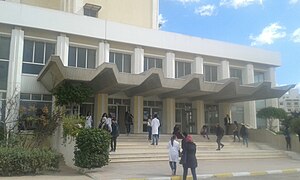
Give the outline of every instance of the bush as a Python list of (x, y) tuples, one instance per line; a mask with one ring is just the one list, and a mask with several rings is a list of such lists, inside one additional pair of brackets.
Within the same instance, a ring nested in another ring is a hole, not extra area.
[(35, 174), (45, 170), (57, 170), (59, 167), (59, 161), (61, 156), (53, 151), (40, 149), (32, 149), (16, 148), (12, 148), (0, 147), (0, 175), (3, 176), (21, 175), (30, 174)]
[(109, 133), (107, 131), (100, 129), (84, 129), (79, 132), (77, 137), (76, 140), (76, 144), (74, 153), (75, 157), (74, 156), (75, 162), (75, 166), (83, 168), (89, 168), (87, 169), (96, 168), (100, 168), (108, 164), (109, 160), (109, 146), (111, 137)]
[(296, 133), (297, 135), (298, 133), (299, 140), (300, 142), (300, 118), (296, 118), (292, 120), (291, 123), (291, 127), (292, 131)]
[(63, 119), (63, 136), (65, 137), (69, 136), (73, 137), (76, 137), (78, 134), (83, 128), (85, 124), (85, 119), (83, 117), (75, 116), (69, 115), (71, 116), (64, 116)]

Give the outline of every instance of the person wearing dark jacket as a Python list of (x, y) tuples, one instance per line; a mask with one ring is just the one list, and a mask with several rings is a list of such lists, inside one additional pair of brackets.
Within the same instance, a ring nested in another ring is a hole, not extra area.
[(221, 127), (220, 126), (218, 123), (216, 126), (216, 132), (217, 140), (216, 141), (218, 145), (218, 148), (215, 150), (219, 150), (224, 147), (224, 144), (221, 143), (221, 140), (224, 135), (224, 129)]
[(181, 162), (183, 166), (183, 180), (186, 180), (187, 175), (188, 171), (188, 168), (190, 168), (192, 173), (193, 179), (193, 180), (197, 180), (196, 172), (196, 168), (198, 164), (197, 165), (196, 152), (196, 144), (194, 143), (191, 135), (187, 135), (185, 139), (185, 142)]
[(119, 130), (117, 120), (116, 122), (115, 118), (112, 119), (112, 123), (111, 127), (112, 125), (111, 138), (111, 152), (115, 152), (116, 150), (116, 144), (117, 138), (119, 135)]
[(245, 146), (248, 147), (248, 130), (244, 124), (241, 126), (240, 133), (241, 138), (242, 136), (243, 141), (243, 145), (247, 145)]

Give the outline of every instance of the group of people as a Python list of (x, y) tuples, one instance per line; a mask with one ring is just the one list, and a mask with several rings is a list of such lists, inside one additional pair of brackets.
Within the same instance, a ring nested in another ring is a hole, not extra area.
[(157, 114), (154, 114), (152, 120), (151, 116), (148, 116), (147, 127), (148, 135), (148, 139), (149, 141), (153, 140), (152, 141), (151, 145), (158, 145), (159, 135), (159, 131), (161, 124)]

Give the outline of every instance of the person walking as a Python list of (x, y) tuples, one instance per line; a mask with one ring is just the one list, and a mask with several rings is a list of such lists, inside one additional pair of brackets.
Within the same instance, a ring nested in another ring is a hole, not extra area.
[(286, 142), (286, 147), (288, 151), (291, 150), (291, 139), (290, 135), (289, 128), (287, 125), (284, 131), (284, 134)]
[(225, 132), (227, 136), (229, 134), (229, 130), (230, 120), (231, 120), (228, 114), (226, 114), (226, 116), (224, 118), (224, 122)]
[(218, 123), (216, 126), (216, 132), (217, 140), (216, 141), (218, 145), (218, 148), (215, 150), (219, 150), (224, 147), (224, 144), (221, 143), (221, 140), (224, 135), (224, 130)]
[(188, 171), (188, 167), (189, 169), (190, 167), (193, 179), (193, 180), (197, 180), (196, 172), (196, 168), (198, 164), (197, 165), (196, 152), (196, 144), (194, 143), (191, 135), (187, 135), (185, 139), (185, 143), (182, 157), (181, 162), (183, 166), (183, 180), (186, 180)]
[(234, 121), (234, 127), (233, 134), (234, 138), (233, 142), (237, 141), (236, 140), (236, 136), (237, 137), (239, 142), (240, 142), (239, 131), (239, 129), (237, 121)]
[(240, 133), (240, 134), (243, 140), (243, 145), (247, 145), (245, 146), (248, 147), (248, 130), (244, 124), (241, 126)]
[(203, 125), (201, 130), (200, 133), (203, 137), (209, 139), (207, 140), (211, 139), (208, 137), (208, 129), (207, 125)]
[(167, 147), (169, 151), (169, 163), (172, 173), (172, 175), (176, 175), (177, 163), (179, 158), (179, 154), (180, 148), (179, 143), (180, 142), (176, 141), (176, 137), (177, 136), (173, 135), (168, 143), (168, 146)]
[(112, 127), (111, 136), (111, 152), (115, 152), (116, 150), (117, 138), (119, 135), (119, 127), (116, 119), (114, 118), (112, 118), (112, 122), (111, 127)]
[(160, 122), (157, 117), (157, 114), (153, 114), (155, 115), (152, 117), (154, 117), (151, 122), (152, 132), (152, 144), (150, 145), (158, 145), (158, 135), (159, 131), (158, 129), (160, 125)]
[(125, 123), (127, 135), (127, 137), (130, 133), (131, 129), (131, 125), (133, 125), (133, 118), (134, 118), (132, 114), (131, 114), (129, 110), (125, 112)]
[(107, 113), (103, 113), (101, 118), (100, 121), (98, 128), (101, 129), (105, 129), (107, 118)]
[(148, 137), (148, 141), (151, 141), (152, 137), (152, 132), (151, 121), (152, 123), (151, 115), (149, 115), (148, 118), (147, 125)]
[(175, 125), (173, 129), (173, 133), (171, 133), (177, 137), (177, 139), (183, 139), (183, 137), (180, 131), (180, 129), (178, 125)]
[(90, 112), (88, 112), (86, 118), (85, 124), (85, 128), (92, 128), (92, 121), (93, 123), (92, 117)]

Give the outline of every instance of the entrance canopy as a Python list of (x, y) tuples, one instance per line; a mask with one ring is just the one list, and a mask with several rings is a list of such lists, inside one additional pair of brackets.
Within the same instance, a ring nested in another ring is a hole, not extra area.
[(238, 102), (263, 99), (275, 98), (279, 98), (289, 90), (296, 85), (290, 85), (278, 87), (271, 87), (271, 82), (265, 82), (241, 85), (238, 78), (229, 78), (214, 82), (210, 82), (204, 81), (204, 76), (201, 74), (192, 74), (182, 77), (179, 79), (169, 78), (165, 78), (161, 69), (153, 68), (140, 74), (132, 74), (119, 72), (116, 65), (111, 63), (104, 63), (96, 69), (88, 69), (64, 66), (59, 56), (51, 56), (51, 58), (39, 74), (38, 79), (50, 92), (65, 81), (76, 82), (81, 82), (85, 83), (92, 88), (95, 93), (103, 93), (111, 95), (119, 92), (123, 92), (128, 96), (156, 96), (164, 98), (187, 99), (191, 101), (198, 100), (208, 101), (217, 103), (226, 102)]

